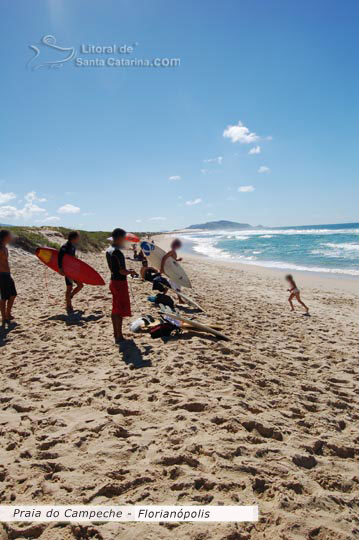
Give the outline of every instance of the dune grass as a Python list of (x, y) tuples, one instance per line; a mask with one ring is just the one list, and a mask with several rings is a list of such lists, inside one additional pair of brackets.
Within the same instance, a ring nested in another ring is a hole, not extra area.
[[(71, 229), (69, 229), (62, 227), (33, 227), (11, 226), (6, 228), (11, 231), (15, 237), (14, 245), (32, 253), (34, 253), (37, 247), (42, 246), (51, 247), (57, 249), (67, 240), (67, 236)], [(109, 244), (107, 239), (111, 233), (103, 231), (96, 231), (92, 232), (86, 231), (79, 231), (81, 235), (81, 245), (79, 246), (79, 250), (85, 252), (93, 252), (100, 251), (105, 248)], [(56, 241), (50, 239), (52, 238), (45, 234), (50, 231), (56, 235)], [(57, 238), (61, 236), (61, 240)]]

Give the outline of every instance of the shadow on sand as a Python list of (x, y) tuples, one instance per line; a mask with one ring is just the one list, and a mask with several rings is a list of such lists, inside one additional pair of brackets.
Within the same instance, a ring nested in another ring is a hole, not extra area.
[(200, 309), (192, 307), (185, 306), (181, 304), (176, 304), (176, 309), (177, 309), (184, 312), (185, 314), (192, 315), (201, 314), (202, 312)]
[(69, 315), (67, 314), (61, 314), (52, 316), (48, 318), (48, 320), (57, 321), (61, 321), (66, 323), (66, 325), (70, 326), (74, 325), (81, 326), (91, 322), (95, 322), (104, 317), (104, 314), (96, 315), (92, 314), (85, 317), (83, 317), (84, 311), (75, 311), (74, 313)]
[(145, 357), (149, 356), (152, 350), (152, 346), (145, 346), (142, 351), (136, 344), (133, 339), (125, 342), (120, 345), (119, 350), (120, 354), (122, 354), (123, 361), (128, 365), (132, 365), (136, 369), (140, 368), (149, 367), (152, 365), (150, 358), (146, 359)]
[(12, 331), (18, 326), (16, 322), (9, 322), (11, 323), (8, 323), (4, 326), (0, 326), (0, 347), (5, 346), (8, 341), (8, 334)]
[(184, 328), (182, 332), (178, 334), (171, 336), (167, 338), (161, 338), (165, 343), (168, 341), (186, 341), (190, 340), (194, 337), (198, 337), (207, 341), (215, 343), (222, 341), (224, 341), (211, 334), (199, 331), (195, 329), (189, 328)]

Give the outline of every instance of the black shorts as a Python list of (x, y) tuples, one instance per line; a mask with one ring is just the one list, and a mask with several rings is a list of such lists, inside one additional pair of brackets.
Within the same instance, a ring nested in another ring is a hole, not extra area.
[(4, 301), (8, 300), (12, 297), (17, 296), (17, 293), (14, 281), (10, 274), (11, 273), (0, 273), (0, 299)]
[(79, 285), (80, 282), (73, 280), (69, 279), (71, 278), (65, 277), (65, 280), (66, 286), (70, 286), (73, 287), (75, 285)]

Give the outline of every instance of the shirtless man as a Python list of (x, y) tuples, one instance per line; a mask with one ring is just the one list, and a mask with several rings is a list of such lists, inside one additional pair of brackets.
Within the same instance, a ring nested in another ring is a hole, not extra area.
[[(182, 258), (178, 258), (177, 254), (177, 250), (182, 248), (182, 244), (181, 240), (177, 239), (176, 239), (172, 241), (170, 248), (171, 248), (163, 257), (161, 263), (160, 273), (163, 274), (164, 272), (164, 267), (167, 260), (172, 257), (175, 261), (179, 262), (182, 261)], [(171, 286), (174, 290), (176, 290), (179, 301), (177, 302), (180, 304), (184, 303), (183, 299), (180, 295), (181, 288), (177, 285), (169, 280), (169, 282)]]
[(10, 273), (8, 246), (12, 240), (12, 236), (9, 230), (1, 230), (0, 233), (0, 308), (3, 327), (13, 319), (11, 312), (17, 293), (14, 281)]
[(172, 257), (175, 261), (182, 261), (182, 258), (178, 258), (177, 255), (177, 250), (181, 248), (182, 244), (181, 240), (177, 239), (175, 239), (171, 244), (171, 248), (163, 257), (161, 263), (160, 274), (164, 273), (164, 267), (166, 262), (168, 258)]
[(155, 268), (148, 266), (148, 264), (147, 260), (143, 260), (145, 261), (142, 261), (142, 266), (140, 270), (140, 275), (143, 280), (153, 282), (154, 277), (155, 277), (160, 274), (159, 273)]

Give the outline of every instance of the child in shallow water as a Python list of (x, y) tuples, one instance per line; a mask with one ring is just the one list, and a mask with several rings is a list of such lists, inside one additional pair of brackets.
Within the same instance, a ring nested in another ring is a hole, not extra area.
[(285, 278), (288, 283), (290, 288), (288, 290), (290, 293), (288, 300), (291, 307), (291, 311), (294, 311), (293, 299), (295, 298), (305, 309), (306, 310), (306, 314), (309, 314), (309, 309), (300, 298), (300, 291), (297, 286), (292, 275), (288, 274)]

